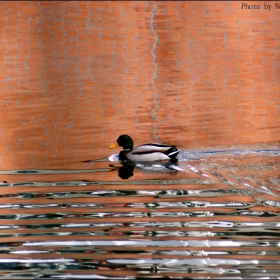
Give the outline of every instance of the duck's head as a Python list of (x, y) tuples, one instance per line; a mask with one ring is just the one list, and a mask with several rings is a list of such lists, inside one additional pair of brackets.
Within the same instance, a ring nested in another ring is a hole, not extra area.
[(127, 135), (122, 135), (118, 137), (117, 142), (110, 146), (109, 148), (111, 149), (119, 146), (123, 147), (123, 149), (130, 150), (133, 148), (133, 141), (131, 137)]

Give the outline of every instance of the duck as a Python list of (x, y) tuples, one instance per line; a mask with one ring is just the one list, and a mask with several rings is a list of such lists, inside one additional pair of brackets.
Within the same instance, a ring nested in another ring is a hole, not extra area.
[(122, 147), (123, 149), (119, 154), (119, 159), (123, 161), (127, 160), (135, 162), (140, 162), (161, 161), (166, 160), (174, 162), (178, 162), (177, 158), (176, 158), (180, 151), (175, 146), (171, 146), (151, 143), (145, 144), (140, 145), (134, 148), (133, 147), (133, 142), (132, 138), (128, 135), (120, 135), (115, 143), (108, 147), (111, 149), (118, 147)]

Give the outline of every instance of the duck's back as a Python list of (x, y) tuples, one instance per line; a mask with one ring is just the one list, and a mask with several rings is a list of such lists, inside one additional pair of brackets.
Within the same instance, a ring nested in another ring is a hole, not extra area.
[(133, 148), (131, 152), (134, 154), (134, 153), (153, 152), (164, 152), (172, 147), (174, 147), (176, 149), (174, 146), (163, 145), (161, 144), (160, 144), (149, 143), (145, 144), (138, 146), (134, 148)]

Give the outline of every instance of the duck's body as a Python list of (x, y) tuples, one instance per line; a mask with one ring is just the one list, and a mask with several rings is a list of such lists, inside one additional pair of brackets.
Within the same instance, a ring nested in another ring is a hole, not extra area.
[(114, 148), (118, 146), (124, 147), (123, 149), (119, 154), (119, 160), (128, 160), (137, 162), (160, 161), (165, 160), (169, 160), (176, 161), (177, 156), (180, 151), (174, 146), (163, 145), (159, 144), (149, 144), (151, 143), (141, 145), (133, 148), (133, 141), (130, 136), (126, 135), (121, 135), (117, 140), (117, 142), (108, 148)]

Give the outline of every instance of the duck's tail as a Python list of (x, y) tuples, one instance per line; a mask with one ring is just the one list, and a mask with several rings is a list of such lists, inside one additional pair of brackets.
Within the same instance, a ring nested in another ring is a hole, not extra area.
[(171, 160), (176, 160), (177, 155), (179, 154), (180, 150), (176, 150), (178, 149), (176, 147), (172, 147), (170, 148), (163, 153), (168, 156)]

